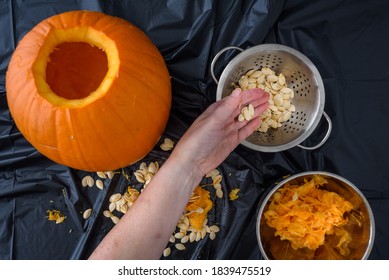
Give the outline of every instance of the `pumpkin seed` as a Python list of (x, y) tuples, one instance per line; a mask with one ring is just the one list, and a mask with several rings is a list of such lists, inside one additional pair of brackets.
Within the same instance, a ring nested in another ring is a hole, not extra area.
[(140, 172), (139, 171), (135, 171), (134, 174), (136, 178), (137, 181), (141, 183), (145, 183), (144, 175)]
[(148, 172), (154, 174), (156, 171), (156, 167), (154, 163), (152, 161), (148, 167)]
[(183, 220), (185, 224), (189, 227), (190, 223), (188, 217), (184, 216)]
[(290, 119), (291, 115), (291, 111), (287, 111), (283, 116), (283, 120), (284, 122)]
[(187, 230), (188, 229), (188, 225), (184, 223), (181, 223), (177, 224), (177, 227), (183, 230)]
[(278, 109), (275, 105), (270, 105), (269, 108), (273, 111), (275, 112), (279, 110)]
[(144, 171), (148, 171), (148, 168), (146, 163), (144, 162), (143, 161), (140, 165), (139, 169)]
[(87, 177), (87, 186), (92, 187), (93, 187), (94, 183), (94, 179), (90, 176), (89, 175), (85, 177)]
[(97, 171), (99, 172), (96, 172), (98, 177), (102, 179), (106, 179), (107, 178), (107, 174), (103, 173), (105, 172)]
[(261, 72), (266, 75), (271, 75), (275, 73), (269, 68), (267, 67), (264, 68), (263, 69), (262, 67)]
[(289, 88), (285, 87), (279, 90), (281, 91), (281, 92), (285, 94), (290, 94), (293, 90)]
[(103, 213), (104, 216), (108, 218), (111, 218), (113, 215), (111, 211), (105, 210)]
[(191, 243), (195, 241), (196, 240), (196, 236), (197, 236), (195, 232), (191, 232), (189, 235), (189, 240)]
[(165, 249), (164, 248), (163, 255), (165, 257), (166, 257), (170, 255), (171, 251), (170, 247), (169, 247)]
[(115, 202), (111, 202), (109, 205), (109, 211), (112, 212), (115, 210), (116, 206)]
[(97, 179), (96, 182), (96, 186), (100, 189), (102, 190), (104, 187), (104, 186), (103, 182), (99, 179)]
[(196, 238), (195, 241), (197, 242), (201, 240), (202, 239), (201, 232), (197, 232), (196, 234)]
[(199, 232), (201, 233), (201, 238), (204, 239), (207, 233), (205, 229), (206, 228), (201, 228), (203, 229)]
[(175, 235), (171, 235), (169, 239), (170, 244), (171, 243), (174, 243), (176, 239), (174, 236)]
[(214, 240), (216, 237), (216, 233), (212, 231), (211, 231), (209, 236), (211, 240)]
[(220, 189), (216, 189), (216, 196), (219, 198), (223, 198), (223, 191)]
[(278, 81), (278, 77), (276, 75), (272, 74), (266, 76), (267, 81), (272, 82), (276, 82)]
[(285, 76), (281, 73), (280, 72), (278, 79), (278, 83), (281, 85), (285, 85), (286, 81)]
[(176, 239), (180, 239), (184, 236), (183, 233), (179, 232), (174, 235), (174, 236)]
[(179, 250), (183, 250), (187, 248), (183, 245), (184, 244), (178, 243), (176, 244), (175, 245), (176, 249)]
[(244, 76), (237, 82), (239, 83), (239, 87), (244, 90), (245, 89), (247, 89), (249, 84), (248, 80), (246, 76)]
[(292, 199), (293, 203), (294, 202), (298, 199), (299, 196), (297, 192), (294, 192)]
[(248, 110), (251, 117), (253, 117), (255, 113), (254, 106), (250, 103), (248, 106)]
[(242, 111), (243, 114), (245, 119), (248, 121), (250, 121), (252, 119), (253, 115), (252, 116), (248, 108), (248, 107), (243, 108), (246, 109)]
[(215, 233), (220, 231), (219, 227), (215, 225), (210, 226), (209, 228), (211, 232), (215, 232)]
[(249, 77), (253, 76), (251, 75), (257, 70), (253, 69), (251, 70), (249, 70), (245, 75), (245, 76)]
[(118, 223), (120, 219), (116, 216), (113, 215), (111, 218), (112, 222), (115, 224), (117, 224)]
[(86, 187), (88, 184), (87, 180), (88, 182), (88, 179), (86, 175), (82, 180), (81, 182), (83, 187)]
[(184, 238), (181, 238), (181, 243), (185, 243), (189, 241), (189, 235), (185, 235), (185, 236), (182, 237)]
[(216, 175), (212, 177), (212, 184), (214, 185), (219, 184), (222, 180), (223, 179), (222, 175), (218, 174), (219, 175)]
[(84, 187), (88, 186), (91, 187), (94, 185), (94, 179), (89, 175), (85, 176), (82, 180), (82, 186)]
[(121, 199), (121, 195), (120, 193), (116, 193), (112, 195), (109, 199), (110, 202), (116, 202), (120, 200)]
[(127, 213), (128, 209), (128, 205), (126, 204), (122, 205), (121, 205), (119, 209), (120, 209), (120, 212), (125, 213), (123, 214)]
[(112, 171), (108, 171), (104, 172), (110, 180), (111, 179), (112, 179), (114, 175), (114, 172)]
[(167, 151), (171, 150), (174, 146), (174, 142), (170, 139), (169, 138), (165, 138), (163, 143), (160, 146), (162, 150)]
[(256, 79), (260, 77), (261, 75), (262, 77), (262, 72), (257, 70), (251, 70), (253, 71), (250, 75), (249, 72), (247, 73), (246, 74), (247, 77), (248, 75), (252, 78), (256, 78)]
[(92, 212), (92, 209), (90, 208), (86, 210), (85, 210), (83, 214), (83, 218), (86, 219), (88, 219), (90, 216)]

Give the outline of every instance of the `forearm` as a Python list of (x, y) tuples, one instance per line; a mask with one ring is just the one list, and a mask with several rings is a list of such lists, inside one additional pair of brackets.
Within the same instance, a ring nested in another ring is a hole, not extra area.
[(197, 171), (193, 169), (193, 165), (182, 160), (173, 155), (165, 162), (149, 184), (141, 194), (138, 199), (125, 215), (121, 219), (119, 223), (111, 230), (89, 258), (92, 259), (158, 259), (161, 255), (163, 250), (166, 246), (169, 238), (175, 229), (177, 223), (182, 214), (191, 194), (200, 181), (202, 177)]

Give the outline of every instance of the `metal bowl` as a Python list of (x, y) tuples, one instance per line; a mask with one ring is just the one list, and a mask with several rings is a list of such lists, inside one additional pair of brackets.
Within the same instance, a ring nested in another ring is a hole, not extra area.
[[(332, 128), (332, 124), (330, 118), (324, 111), (325, 95), (324, 85), (319, 72), (313, 63), (302, 53), (292, 48), (277, 44), (262, 44), (245, 50), (232, 46), (222, 49), (214, 58), (211, 64), (211, 75), (218, 84), (216, 97), (217, 101), (231, 94), (232, 90), (234, 89), (233, 84), (237, 84), (240, 78), (250, 70), (268, 67), (277, 73), (283, 73), (286, 78), (288, 86), (294, 90), (295, 94), (292, 104), (295, 105), (296, 110), (288, 121), (283, 123), (283, 126), (277, 129), (269, 129), (267, 133), (259, 132), (255, 132), (241, 143), (254, 150), (265, 152), (276, 152), (286, 150), (296, 146), (309, 150), (313, 150), (323, 145), (328, 138)], [(312, 147), (308, 147), (300, 145), (315, 129), (323, 115), (328, 123), (328, 130), (323, 139), (316, 145)], [(242, 51), (229, 62), (223, 71), (218, 82), (213, 71), (216, 62), (222, 53), (232, 49)]]
[[(316, 171), (305, 172), (290, 176), (275, 185), (264, 198), (259, 206), (256, 229), (258, 242), (261, 253), (265, 259), (348, 259), (359, 260), (368, 259), (370, 253), (374, 242), (375, 230), (375, 226), (374, 217), (370, 206), (367, 200), (359, 189), (349, 181), (338, 175), (327, 172)], [(321, 175), (329, 182), (321, 188), (337, 193), (353, 204), (355, 208), (353, 213), (357, 214), (360, 224), (351, 221), (344, 227), (351, 235), (352, 240), (348, 245), (350, 252), (347, 256), (341, 255), (334, 246), (330, 245), (329, 237), (326, 236), (325, 243), (314, 251), (305, 248), (296, 250), (291, 248), (289, 241), (280, 239), (280, 237), (274, 235), (275, 231), (267, 225), (263, 215), (267, 211), (269, 204), (269, 199), (281, 188), (287, 183), (302, 185), (305, 179), (310, 179), (315, 175)]]

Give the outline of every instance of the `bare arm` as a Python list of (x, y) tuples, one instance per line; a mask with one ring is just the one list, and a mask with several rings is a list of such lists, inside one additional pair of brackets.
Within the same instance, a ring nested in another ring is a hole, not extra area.
[[(240, 142), (251, 134), (260, 123), (259, 115), (267, 108), (268, 95), (259, 89), (242, 92), (238, 89), (230, 96), (211, 105), (203, 114), (199, 116), (180, 140), (171, 155), (156, 174), (134, 204), (118, 223), (107, 235), (92, 254), (89, 259), (159, 259), (168, 242), (170, 236), (173, 232), (195, 187), (199, 184), (204, 175), (219, 165)], [(239, 123), (236, 119), (240, 112), (241, 106), (251, 102), (256, 110), (255, 118), (249, 122), (245, 121)]]

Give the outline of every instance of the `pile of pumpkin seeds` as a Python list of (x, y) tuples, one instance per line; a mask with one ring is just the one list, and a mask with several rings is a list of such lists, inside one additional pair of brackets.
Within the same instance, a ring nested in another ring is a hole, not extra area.
[(239, 79), (238, 83), (240, 88), (243, 90), (255, 88), (259, 88), (269, 93), (269, 107), (261, 116), (262, 121), (260, 126), (256, 130), (260, 132), (266, 132), (270, 127), (275, 129), (282, 126), (282, 123), (290, 119), (292, 112), (296, 111), (296, 107), (292, 104), (292, 100), (294, 97), (294, 91), (287, 86), (285, 76), (281, 73), (277, 76), (274, 71), (267, 67), (265, 67), (260, 70), (256, 70), (254, 69), (249, 71)]
[(254, 110), (254, 106), (251, 104), (249, 104), (249, 105), (242, 108), (241, 111), (241, 112), (238, 117), (238, 121), (242, 122), (243, 121), (245, 120), (250, 121), (254, 116), (255, 111)]

